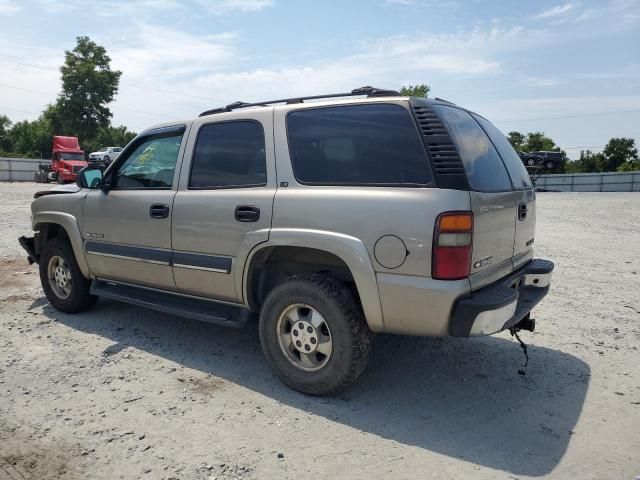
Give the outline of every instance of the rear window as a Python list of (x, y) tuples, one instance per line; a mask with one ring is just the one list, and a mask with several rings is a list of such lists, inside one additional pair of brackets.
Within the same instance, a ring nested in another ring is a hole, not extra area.
[(456, 147), (465, 169), (470, 186), (475, 190), (484, 191), (506, 191), (512, 189), (512, 185), (504, 165), (496, 150), (485, 133), (476, 121), (465, 111), (458, 108), (441, 105), (432, 105), (446, 125)]
[(532, 188), (530, 177), (519, 156), (504, 135), (489, 121), (477, 115), (472, 115), (480, 124), (492, 141), (495, 147), (498, 151), (503, 160), (515, 189), (521, 189)]
[(287, 127), (291, 159), (295, 175), (298, 181), (304, 184), (329, 185), (391, 185), (424, 186), (432, 180), (423, 146), (409, 112), (400, 106), (388, 104), (365, 104), (317, 108), (289, 112), (287, 119)]

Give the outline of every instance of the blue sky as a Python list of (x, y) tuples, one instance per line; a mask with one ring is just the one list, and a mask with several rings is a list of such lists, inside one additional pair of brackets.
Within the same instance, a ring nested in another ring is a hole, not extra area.
[(112, 107), (115, 123), (137, 130), (168, 119), (194, 116), (206, 109), (239, 100), (250, 101), (299, 95), (347, 91), (364, 84), (396, 89), (405, 84), (429, 83), (433, 94), (472, 109), (490, 118), (503, 132), (542, 130), (554, 138), (574, 158), (582, 147), (601, 147), (612, 136), (631, 136), (640, 144), (640, 0), (580, 1), (484, 1), (394, 0), (340, 1), (244, 0), (142, 0), (135, 2), (115, 0), (65, 0), (0, 0), (0, 111), (15, 121), (34, 118), (60, 89), (58, 66), (63, 62), (63, 50), (73, 48), (76, 35), (87, 35), (107, 48), (115, 67), (123, 71), (120, 92)]

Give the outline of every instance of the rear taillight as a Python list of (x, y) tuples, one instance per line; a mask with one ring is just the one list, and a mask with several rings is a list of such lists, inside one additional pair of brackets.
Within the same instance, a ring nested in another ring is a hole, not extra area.
[(473, 214), (469, 212), (447, 212), (439, 215), (437, 219), (434, 234), (432, 260), (432, 278), (442, 280), (453, 280), (466, 278), (470, 275), (473, 235)]

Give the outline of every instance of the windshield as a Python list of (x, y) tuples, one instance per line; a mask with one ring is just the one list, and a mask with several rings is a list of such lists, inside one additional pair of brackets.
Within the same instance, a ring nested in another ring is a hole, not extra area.
[(84, 155), (83, 153), (77, 153), (62, 152), (58, 153), (58, 159), (63, 160), (72, 160), (83, 161), (85, 160)]

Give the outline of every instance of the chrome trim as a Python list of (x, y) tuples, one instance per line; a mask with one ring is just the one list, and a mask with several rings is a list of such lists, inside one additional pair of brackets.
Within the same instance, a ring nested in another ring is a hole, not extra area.
[(159, 265), (170, 266), (169, 262), (158, 261), (154, 260), (143, 259), (138, 257), (134, 257), (104, 253), (91, 251), (87, 251), (86, 254), (101, 256), (119, 259), (134, 261), (138, 262), (155, 264)]
[(199, 266), (174, 263), (173, 266), (183, 268), (197, 270), (213, 272), (229, 274), (230, 272), (229, 270), (225, 269), (220, 269), (207, 267), (203, 267)]

